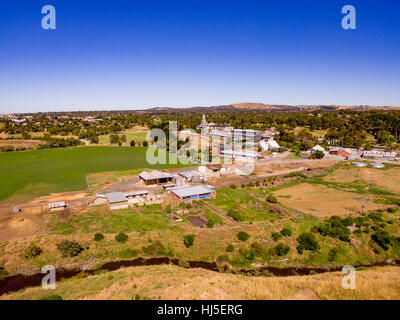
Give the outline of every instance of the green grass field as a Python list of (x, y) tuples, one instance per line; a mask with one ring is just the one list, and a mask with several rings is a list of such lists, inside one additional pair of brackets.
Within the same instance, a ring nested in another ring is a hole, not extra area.
[(27, 199), (52, 193), (82, 190), (86, 188), (86, 184), (85, 175), (93, 173), (138, 169), (141, 168), (148, 168), (159, 169), (184, 167), (180, 164), (162, 165), (150, 166), (146, 160), (146, 148), (140, 147), (78, 147), (78, 148), (42, 150), (23, 152), (4, 153), (0, 154), (0, 201), (8, 199)]

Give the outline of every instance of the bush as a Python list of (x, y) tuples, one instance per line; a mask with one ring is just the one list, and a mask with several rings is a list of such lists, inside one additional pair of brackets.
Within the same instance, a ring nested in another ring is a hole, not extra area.
[(238, 241), (239, 240), (244, 242), (248, 240), (250, 236), (245, 232), (241, 231), (237, 234)]
[(266, 199), (267, 202), (273, 203), (277, 203), (278, 201), (276, 197), (272, 195), (268, 195)]
[(297, 239), (298, 243), (297, 250), (300, 254), (302, 254), (304, 250), (309, 250), (307, 251), (315, 252), (319, 249), (319, 245), (317, 240), (314, 234), (305, 232), (300, 235)]
[(226, 252), (234, 252), (234, 246), (231, 244), (229, 244), (226, 248)]
[(163, 244), (159, 241), (158, 240), (146, 247), (143, 247), (143, 252), (145, 255), (158, 256), (164, 256), (167, 254), (167, 250)]
[(188, 248), (192, 246), (193, 246), (194, 242), (195, 236), (194, 234), (189, 234), (191, 235), (186, 235), (184, 238), (184, 245)]
[(238, 187), (234, 184), (231, 184), (230, 187), (231, 189), (235, 189)]
[(123, 232), (121, 232), (115, 236), (115, 240), (120, 243), (126, 243), (129, 237), (128, 236), (128, 235)]
[(333, 248), (329, 251), (328, 255), (328, 259), (331, 263), (332, 262), (336, 259), (338, 253), (338, 249), (337, 248)]
[(288, 237), (292, 235), (292, 233), (291, 229), (287, 228), (283, 228), (280, 232), (281, 235), (284, 236), (288, 236)]
[(7, 275), (8, 277), (8, 272), (2, 267), (0, 267), (0, 281), (3, 277), (4, 279)]
[(254, 254), (253, 250), (249, 249), (248, 249), (243, 248), (239, 249), (239, 254), (245, 259), (249, 261), (253, 261), (254, 259)]
[(381, 248), (387, 251), (389, 248), (391, 243), (391, 239), (389, 235), (386, 231), (382, 230), (377, 230), (371, 237), (374, 242), (378, 244)]
[(214, 220), (210, 219), (209, 218), (206, 224), (207, 227), (209, 228), (213, 228), (215, 223)]
[(21, 257), (25, 259), (29, 259), (34, 258), (40, 255), (43, 251), (40, 247), (33, 243), (31, 243), (27, 249), (21, 254)]
[(65, 257), (74, 257), (78, 255), (83, 249), (81, 245), (76, 241), (75, 241), (64, 240), (56, 244), (58, 250), (64, 258)]
[(39, 297), (38, 301), (39, 300), (63, 300), (61, 296), (56, 294), (48, 294), (50, 295), (46, 295)]
[(334, 216), (330, 218), (316, 229), (322, 235), (340, 239), (340, 240), (348, 242), (350, 241), (350, 231), (345, 224), (351, 223), (354, 221), (346, 220), (347, 219), (342, 220), (339, 216)]
[(104, 239), (104, 235), (101, 233), (96, 233), (94, 236), (94, 241), (100, 241)]
[(131, 140), (130, 142), (130, 146), (133, 147), (135, 147), (136, 144), (134, 140)]
[(227, 215), (232, 218), (236, 221), (238, 221), (239, 222), (244, 220), (244, 218), (245, 218), (243, 213), (237, 210), (231, 208), (231, 209), (228, 210), (228, 214)]
[(287, 245), (282, 243), (279, 243), (278, 245), (273, 248), (275, 254), (279, 256), (283, 256), (289, 253), (290, 249), (291, 248)]
[(282, 238), (282, 234), (275, 232), (274, 231), (271, 235), (271, 236), (273, 240), (273, 241), (277, 242), (278, 241)]

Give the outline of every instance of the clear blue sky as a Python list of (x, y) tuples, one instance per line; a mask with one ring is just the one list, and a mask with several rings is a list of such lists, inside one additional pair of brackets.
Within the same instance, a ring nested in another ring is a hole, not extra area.
[[(400, 105), (400, 1), (396, 0), (313, 0), (240, 1), (214, 0), (157, 1), (99, 0), (2, 0), (0, 8), (0, 113), (58, 110), (133, 109), (161, 106), (185, 107), (218, 105), (239, 102), (257, 102), (280, 104)], [(53, 4), (57, 11), (57, 30), (47, 32), (41, 28), (42, 5)], [(341, 8), (348, 3), (354, 5), (357, 11), (357, 30), (342, 30), (341, 25)]]

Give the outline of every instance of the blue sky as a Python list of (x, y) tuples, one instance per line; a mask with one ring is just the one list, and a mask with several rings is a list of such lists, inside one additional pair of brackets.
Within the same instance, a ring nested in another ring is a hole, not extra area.
[[(182, 107), (219, 105), (240, 102), (258, 102), (278, 104), (400, 105), (400, 1), (374, 0), (293, 0), (265, 1), (189, 0), (184, 1), (72, 0), (2, 0), (0, 14), (0, 113), (108, 109), (137, 109), (158, 106)], [(43, 30), (41, 26), (41, 7), (47, 4), (54, 5), (57, 11), (57, 30)], [(341, 8), (348, 3), (355, 6), (357, 13), (357, 30), (343, 30), (341, 26)]]

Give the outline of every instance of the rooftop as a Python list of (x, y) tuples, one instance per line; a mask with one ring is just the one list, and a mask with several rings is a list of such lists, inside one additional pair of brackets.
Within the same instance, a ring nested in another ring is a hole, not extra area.
[(110, 204), (124, 202), (128, 201), (127, 200), (126, 196), (121, 192), (112, 192), (114, 193), (109, 193), (104, 195)]
[(155, 170), (154, 169), (151, 173), (144, 171), (143, 172), (139, 174), (139, 177), (145, 180), (150, 180), (166, 178), (172, 178), (172, 176), (171, 174)]
[(57, 208), (66, 207), (66, 205), (64, 201), (60, 201), (60, 202), (49, 203), (48, 205), (49, 209)]
[(181, 198), (197, 195), (208, 194), (215, 191), (211, 186), (203, 185), (198, 185), (200, 186), (184, 187), (178, 187), (170, 189), (174, 194)]

